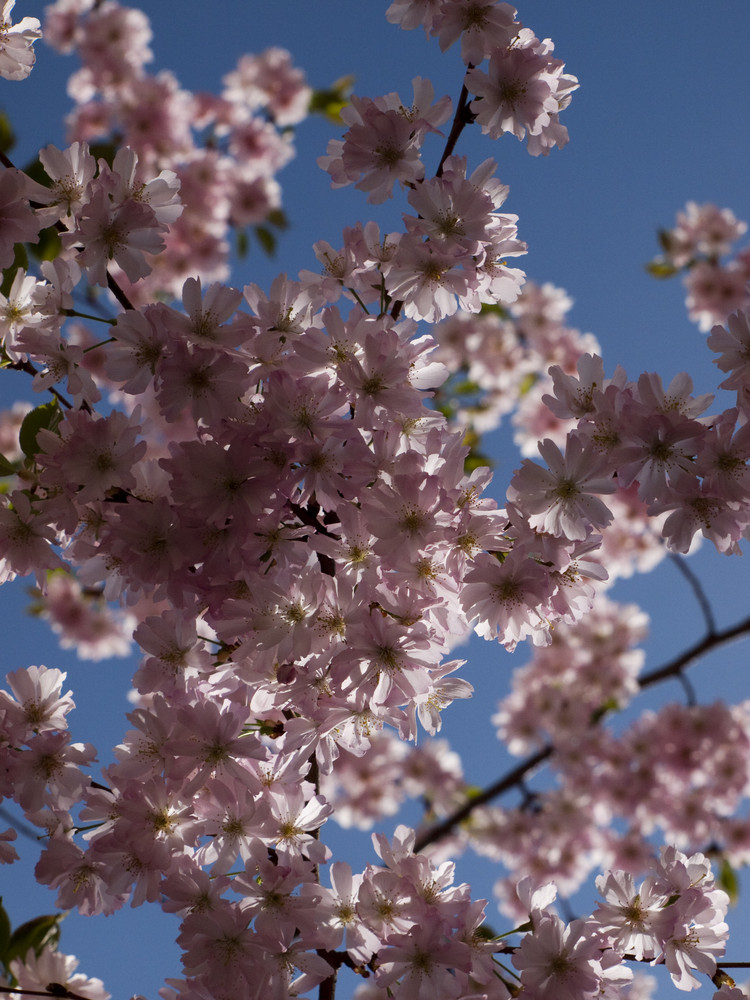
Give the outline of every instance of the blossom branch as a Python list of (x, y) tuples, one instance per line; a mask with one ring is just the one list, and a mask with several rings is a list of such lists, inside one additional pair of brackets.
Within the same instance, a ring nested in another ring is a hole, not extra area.
[[(12, 362), (6, 363), (3, 367), (10, 370), (22, 371), (33, 376), (39, 374), (38, 369), (28, 360)], [(68, 400), (53, 386), (48, 386), (47, 389), (66, 409), (72, 409), (72, 403)], [(90, 411), (89, 405), (84, 401), (83, 408)]]
[[(464, 128), (475, 120), (475, 116), (468, 106), (469, 92), (464, 82), (459, 98), (451, 129), (436, 172), (437, 177), (442, 176), (444, 164), (453, 151)], [(468, 69), (473, 68), (469, 65)]]
[(662, 667), (656, 669), (646, 674), (639, 679), (639, 688), (644, 689), (650, 687), (670, 677), (679, 675), (683, 669), (713, 650), (744, 636), (750, 633), (750, 616), (724, 630), (709, 634)]
[[(109, 271), (107, 270), (106, 275), (108, 288), (121, 306), (127, 311), (134, 310), (135, 306), (130, 301), (128, 297)], [(0, 161), (7, 169), (17, 169), (11, 160), (0, 150)], [(54, 226), (55, 230), (59, 233), (64, 234), (69, 232), (62, 222), (58, 220)], [(41, 208), (42, 206), (33, 201), (29, 204), (34, 208)]]
[(47, 991), (40, 991), (0, 985), (0, 993), (29, 996), (58, 998), (58, 1000), (87, 1000), (87, 998), (70, 990), (62, 984), (58, 983), (50, 983)]
[(683, 557), (676, 553), (670, 553), (670, 558), (677, 569), (688, 582), (701, 608), (706, 623), (708, 635), (714, 635), (716, 632), (716, 623), (714, 615), (706, 594), (699, 579), (687, 563)]
[[(523, 787), (525, 778), (541, 764), (550, 759), (555, 754), (555, 746), (548, 745), (536, 752), (483, 791), (471, 798), (442, 821), (427, 830), (415, 841), (415, 853), (449, 835), (456, 826), (467, 818), (478, 808), (515, 787)], [(683, 669), (716, 648), (750, 633), (750, 616), (730, 628), (710, 634), (665, 665), (645, 675), (638, 681), (640, 689), (645, 689), (671, 677), (677, 677), (684, 680), (682, 673)], [(693, 687), (687, 686), (689, 703), (694, 703)]]
[(430, 845), (437, 842), (447, 835), (476, 809), (519, 784), (525, 777), (553, 755), (555, 747), (547, 746), (532, 755), (485, 790), (470, 799), (462, 806), (440, 823), (423, 833), (415, 842), (414, 851), (418, 853)]

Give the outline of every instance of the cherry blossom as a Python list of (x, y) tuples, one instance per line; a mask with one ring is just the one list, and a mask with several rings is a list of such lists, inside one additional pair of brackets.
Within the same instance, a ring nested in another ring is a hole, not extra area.
[[(385, 17), (406, 29), (421, 27), (442, 51), (459, 41), (466, 74), (447, 137), (452, 101), (416, 75), (410, 105), (396, 93), (353, 96), (340, 114), (347, 130), (318, 161), (336, 189), (353, 183), (372, 207), (401, 196), (404, 214), (350, 225), (309, 251), (319, 268), (238, 289), (227, 284), (231, 229), (284, 223), (278, 173), (294, 154), (291, 128), (305, 120), (314, 94), (283, 48), (241, 56), (219, 96), (191, 94), (168, 70), (149, 74), (151, 31), (145, 14), (110, 1), (58, 0), (46, 13), (52, 43), (82, 58), (72, 80), (71, 146), (40, 150), (46, 188), (7, 165), (0, 176), (0, 262), (6, 269), (0, 324), (6, 363), (54, 401), (0, 415), (4, 496), (0, 511), (0, 581), (33, 575), (35, 609), (67, 647), (93, 658), (140, 648), (126, 729), (108, 760), (67, 728), (75, 704), (58, 667), (15, 667), (0, 694), (0, 790), (41, 833), (36, 879), (56, 891), (56, 906), (90, 916), (151, 903), (178, 915), (183, 979), (168, 980), (167, 1000), (331, 994), (342, 968), (366, 982), (358, 995), (412, 998), (619, 1000), (633, 978), (628, 961), (663, 964), (679, 990), (715, 976), (727, 940), (727, 901), (704, 850), (732, 868), (750, 857), (743, 813), (750, 770), (749, 706), (694, 703), (681, 664), (664, 673), (684, 680), (689, 699), (608, 722), (660, 674), (642, 672), (647, 616), (604, 595), (611, 579), (654, 566), (667, 550), (688, 553), (699, 533), (729, 556), (748, 538), (748, 316), (729, 310), (747, 305), (748, 256), (721, 263), (745, 229), (730, 211), (690, 204), (664, 242), (670, 268), (687, 270), (690, 312), (708, 336), (737, 405), (714, 414), (688, 375), (607, 373), (595, 338), (566, 326), (570, 297), (550, 284), (533, 285), (507, 259), (526, 253), (493, 157), (474, 164), (454, 150), (465, 127), (494, 140), (510, 132), (538, 156), (569, 139), (560, 119), (578, 82), (508, 4), (477, 0), (394, 0)], [(472, 696), (469, 667), (454, 651), (471, 631), (511, 652), (528, 639), (531, 660), (516, 671), (492, 721), (510, 753), (527, 757), (485, 794), (472, 787), (456, 752), (438, 734), (452, 702)], [(11, 987), (105, 999), (100, 980), (73, 975), (75, 959), (41, 947), (13, 958)], [(487, 902), (455, 882), (455, 857), (468, 846), (506, 866), (494, 894), (516, 928), (486, 929)], [(481, 433), (511, 414), (523, 456), (499, 508), (478, 446)], [(341, 858), (330, 824), (367, 829), (396, 814), (410, 798), (423, 804), (420, 824), (372, 834), (372, 853), (355, 868)], [(10, 25), (7, 0), (0, 29), (0, 75), (20, 80), (31, 71), (38, 21)], [(17, 268), (15, 248), (54, 224), (62, 237), (55, 260)], [(553, 910), (597, 872), (597, 909), (565, 920)], [(431, 175), (421, 154), (429, 140), (444, 148)], [(91, 143), (114, 136), (115, 153), (95, 160)], [(100, 316), (76, 312), (96, 284)], [(9, 830), (0, 836), (0, 862), (16, 860)], [(703, 603), (710, 648), (722, 639)]]
[(41, 37), (40, 23), (37, 18), (27, 16), (15, 24), (10, 21), (10, 16), (15, 4), (15, 0), (4, 0), (0, 21), (0, 76), (10, 80), (22, 80), (29, 76), (35, 61), (33, 45), (36, 40)]

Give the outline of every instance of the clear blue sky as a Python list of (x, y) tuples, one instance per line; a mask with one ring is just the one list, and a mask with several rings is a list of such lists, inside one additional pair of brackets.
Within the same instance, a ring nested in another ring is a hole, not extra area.
[[(512, 188), (506, 210), (520, 215), (519, 230), (531, 251), (520, 263), (532, 278), (562, 285), (576, 301), (569, 322), (599, 337), (608, 371), (621, 362), (633, 377), (643, 370), (659, 370), (667, 379), (682, 368), (694, 375), (697, 392), (713, 391), (718, 380), (704, 338), (686, 318), (680, 282), (658, 283), (645, 274), (642, 264), (656, 253), (655, 228), (670, 225), (687, 200), (713, 201), (750, 220), (746, 167), (750, 158), (750, 11), (746, 0), (724, 0), (711, 6), (692, 0), (663, 0), (659, 4), (562, 3), (558, 0), (529, 0), (518, 16), (541, 37), (553, 38), (557, 54), (582, 83), (563, 119), (572, 137), (568, 148), (535, 160), (512, 136), (496, 144), (474, 135), (459, 149), (477, 163), (491, 154), (499, 161), (499, 177)], [(154, 24), (154, 69), (170, 68), (187, 89), (215, 91), (241, 54), (277, 44), (289, 48), (316, 88), (350, 72), (357, 75), (356, 92), (372, 96), (397, 89), (406, 100), (412, 76), (430, 76), (438, 94), (458, 95), (462, 73), (457, 51), (444, 55), (419, 32), (403, 32), (385, 22), (386, 3), (356, 0), (258, 0), (254, 3), (145, 0), (144, 8)], [(233, 277), (234, 283), (268, 285), (276, 272), (316, 266), (310, 246), (318, 238), (339, 246), (341, 228), (372, 216), (363, 196), (352, 189), (331, 192), (328, 177), (314, 165), (335, 130), (317, 119), (299, 127), (297, 158), (280, 176), (291, 226), (272, 263), (253, 255)], [(63, 949), (80, 955), (83, 971), (102, 977), (117, 998), (141, 992), (153, 999), (165, 976), (180, 974), (174, 919), (143, 908), (92, 921), (70, 916), (63, 927)], [(41, 662), (67, 669), (79, 708), (73, 723), (76, 738), (97, 742), (104, 756), (121, 735), (130, 663), (80, 664), (56, 646), (42, 626), (23, 618), (23, 588), (14, 585), (1, 592), (5, 669)], [(468, 777), (478, 785), (501, 772), (504, 757), (488, 726), (485, 743), (475, 737), (506, 690), (510, 669), (524, 657), (474, 642), (467, 675), (478, 691), (473, 703), (457, 703), (446, 714), (444, 734), (464, 752)], [(39, 44), (33, 76), (23, 84), (0, 81), (0, 103), (9, 113), (20, 139), (15, 157), (20, 164), (49, 142), (63, 145), (62, 117), (71, 108), (63, 84), (74, 63)], [(653, 619), (648, 665), (654, 666), (701, 634), (699, 611), (675, 570), (668, 566), (651, 578), (638, 578), (617, 589), (615, 596), (640, 602)], [(748, 586), (744, 561), (711, 556), (707, 549), (694, 560), (714, 601), (720, 626), (746, 614)], [(31, 884), (32, 844), (18, 843), (30, 864), (0, 870), (0, 893), (16, 922), (51, 908), (49, 891)], [(747, 650), (739, 646), (734, 656), (721, 655), (693, 673), (700, 696), (748, 697)], [(498, 499), (518, 459), (502, 431), (492, 441)], [(467, 861), (459, 870), (460, 879), (474, 882), (477, 897), (491, 893), (491, 870)], [(728, 949), (735, 959), (746, 959), (747, 921)], [(386, 227), (399, 219), (400, 201), (374, 215)], [(43, 4), (19, 0), (14, 15), (41, 15)], [(32, 400), (32, 394), (14, 379), (12, 391)]]

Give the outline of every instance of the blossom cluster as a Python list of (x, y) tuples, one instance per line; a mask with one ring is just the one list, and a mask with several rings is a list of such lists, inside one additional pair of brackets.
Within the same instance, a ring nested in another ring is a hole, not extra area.
[(746, 537), (749, 523), (746, 462), (748, 457), (744, 402), (747, 392), (736, 345), (746, 334), (747, 319), (742, 313), (732, 319), (729, 332), (716, 328), (708, 344), (723, 355), (717, 363), (731, 374), (721, 385), (738, 389), (738, 405), (710, 418), (701, 416), (713, 400), (711, 395), (692, 397), (692, 380), (684, 373), (675, 377), (666, 389), (656, 373), (643, 373), (635, 384), (619, 368), (611, 380), (605, 379), (602, 361), (598, 356), (584, 355), (579, 362), (577, 376), (568, 375), (557, 365), (550, 369), (554, 389), (544, 400), (557, 417), (578, 421), (575, 429), (568, 432), (564, 456), (551, 439), (541, 442), (538, 448), (548, 468), (526, 459), (510, 484), (508, 498), (526, 514), (532, 527), (559, 537), (584, 540), (593, 529), (604, 529), (613, 517), (601, 497), (637, 483), (638, 498), (648, 505), (648, 514), (668, 514), (661, 532), (670, 549), (687, 553), (699, 532), (724, 553), (737, 552), (740, 539)]
[(41, 37), (40, 23), (37, 18), (27, 16), (13, 25), (11, 19), (11, 13), (15, 5), (15, 0), (4, 0), (0, 20), (0, 77), (11, 80), (21, 80), (27, 78), (33, 67), (35, 59), (33, 43)]
[(723, 920), (729, 903), (726, 893), (715, 887), (709, 862), (701, 853), (688, 857), (673, 848), (665, 848), (653, 871), (636, 889), (633, 878), (624, 871), (612, 871), (596, 880), (604, 900), (589, 919), (577, 919), (566, 925), (549, 907), (556, 893), (549, 884), (530, 894), (528, 883), (518, 895), (529, 897), (532, 932), (526, 935), (511, 960), (519, 970), (523, 994), (531, 998), (616, 996), (632, 977), (631, 969), (622, 966), (623, 955), (665, 963), (677, 988), (688, 991), (701, 985), (696, 973), (713, 975), (716, 955), (721, 954), (727, 927)]
[[(708, 332), (714, 324), (723, 323), (731, 313), (750, 307), (748, 284), (750, 277), (750, 249), (745, 247), (736, 252), (733, 245), (747, 232), (747, 223), (737, 219), (729, 208), (720, 209), (711, 203), (700, 205), (690, 201), (682, 212), (677, 213), (676, 225), (670, 230), (662, 230), (659, 234), (663, 254), (649, 265), (650, 271), (658, 277), (684, 272), (684, 281), (687, 291), (686, 304), (691, 319), (696, 322), (702, 332)], [(722, 259), (734, 254), (729, 260)]]
[[(533, 155), (548, 154), (552, 148), (564, 146), (568, 140), (567, 130), (559, 121), (559, 113), (569, 105), (572, 91), (579, 87), (575, 76), (564, 73), (564, 63), (552, 56), (554, 46), (550, 39), (539, 40), (532, 31), (517, 20), (517, 11), (510, 4), (487, 0), (445, 0), (414, 2), (410, 0), (394, 0), (386, 12), (387, 19), (407, 30), (422, 26), (428, 36), (436, 37), (443, 52), (461, 38), (461, 59), (467, 66), (465, 85), (474, 98), (470, 105), (470, 112), (486, 134), (495, 139), (508, 132), (520, 140), (527, 136), (528, 151)], [(487, 62), (486, 72), (479, 68)]]
[[(287, 51), (276, 46), (256, 55), (245, 54), (224, 78), (221, 94), (193, 93), (182, 86), (172, 72), (149, 73), (151, 28), (145, 12), (111, 1), (57, 0), (45, 9), (44, 40), (62, 53), (76, 53), (82, 66), (69, 79), (68, 90), (76, 105), (67, 122), (69, 139), (81, 143), (130, 148), (137, 154), (144, 179), (150, 180), (164, 170), (173, 172), (179, 183), (182, 201), (190, 210), (171, 223), (157, 272), (129, 292), (144, 303), (157, 294), (177, 295), (186, 277), (199, 272), (205, 280), (226, 280), (229, 273), (230, 231), (283, 223), (281, 188), (275, 175), (294, 157), (293, 129), (307, 117), (312, 91)], [(267, 227), (260, 239), (273, 240)]]
[[(294, 997), (332, 979), (342, 965), (369, 980), (361, 996), (505, 1000), (519, 991), (528, 999), (620, 997), (630, 978), (624, 958), (665, 963), (679, 989), (697, 986), (694, 970), (712, 976), (726, 936), (726, 902), (703, 856), (669, 848), (639, 890), (623, 870), (629, 845), (643, 868), (648, 823), (658, 822), (676, 844), (729, 836), (723, 823), (745, 794), (750, 756), (747, 722), (741, 710), (669, 707), (616, 739), (596, 723), (637, 692), (643, 619), (601, 598), (608, 578), (654, 562), (662, 542), (686, 552), (699, 532), (731, 554), (749, 534), (747, 316), (738, 314), (709, 338), (738, 405), (713, 418), (685, 375), (664, 389), (657, 375), (606, 377), (593, 338), (563, 326), (568, 297), (550, 286), (527, 286), (505, 259), (525, 252), (491, 158), (474, 168), (452, 150), (459, 132), (475, 121), (492, 139), (510, 131), (537, 154), (568, 141), (558, 118), (577, 82), (507, 4), (484, 0), (395, 0), (387, 16), (405, 28), (421, 26), (445, 49), (460, 38), (466, 85), (437, 174), (428, 179), (420, 147), (450, 119), (451, 102), (418, 76), (409, 109), (396, 94), (354, 98), (342, 115), (347, 130), (320, 161), (336, 186), (354, 183), (377, 205), (403, 186), (410, 209), (399, 232), (382, 233), (375, 221), (345, 229), (341, 249), (315, 244), (322, 270), (237, 289), (223, 283), (226, 229), (262, 221), (277, 202), (273, 177), (291, 153), (285, 129), (305, 117), (310, 91), (281, 49), (242, 59), (217, 100), (188, 95), (169, 74), (148, 75), (150, 30), (143, 15), (111, 1), (59, 0), (47, 12), (47, 34), (60, 49), (76, 48), (84, 65), (70, 84), (76, 101), (69, 148), (40, 151), (46, 185), (8, 166), (0, 174), (0, 264), (12, 279), (0, 301), (0, 334), (6, 365), (28, 373), (53, 402), (2, 421), (4, 493), (0, 505), (0, 581), (34, 575), (39, 608), (63, 637), (97, 655), (132, 637), (141, 652), (128, 731), (95, 781), (96, 748), (72, 741), (66, 718), (75, 705), (60, 670), (37, 665), (13, 671), (0, 698), (0, 795), (16, 802), (45, 838), (36, 878), (57, 891), (57, 906), (93, 916), (148, 902), (179, 915), (184, 979), (170, 981), (169, 998)], [(325, 843), (328, 818), (359, 827), (394, 809), (398, 795), (422, 795), (434, 815), (448, 815), (467, 794), (460, 763), (441, 743), (406, 751), (421, 729), (439, 733), (443, 709), (472, 690), (452, 652), (471, 630), (510, 649), (529, 638), (538, 651), (495, 719), (514, 752), (554, 745), (561, 788), (501, 817), (477, 810), (469, 833), (477, 845), (538, 876), (516, 896), (527, 934), (513, 946), (481, 931), (486, 904), (454, 881), (454, 865), (417, 849), (417, 835), (405, 826), (372, 842), (381, 861), (355, 874)], [(546, 420), (540, 464), (526, 458), (510, 483), (504, 509), (484, 495), (491, 473), (467, 468), (466, 419), (446, 420), (439, 388), (457, 363), (493, 403), (487, 425), (515, 407), (526, 448)], [(589, 918), (566, 926), (552, 908), (551, 876), (569, 892), (605, 857), (617, 864), (599, 883), (606, 902)], [(77, 983), (65, 956), (29, 955), (11, 970), (20, 988), (48, 974), (80, 995), (102, 1000), (99, 982)], [(112, 292), (105, 340), (73, 308), (86, 283)], [(15, 266), (16, 247), (54, 228), (60, 249), (35, 275)], [(26, 25), (12, 67), (0, 62), (2, 75), (23, 74), (35, 29)], [(97, 159), (88, 143), (116, 130), (128, 145)], [(199, 149), (189, 125), (195, 119), (219, 144)], [(119, 627), (95, 614), (105, 599), (119, 608)], [(622, 836), (613, 825), (627, 814), (634, 825)], [(0, 861), (15, 860), (4, 834)], [(710, 738), (731, 729), (730, 745)], [(655, 752), (657, 731), (671, 738)], [(596, 798), (596, 825), (585, 818)]]

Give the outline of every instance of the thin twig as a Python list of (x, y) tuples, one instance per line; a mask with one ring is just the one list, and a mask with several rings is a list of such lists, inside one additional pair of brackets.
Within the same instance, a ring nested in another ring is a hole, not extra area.
[[(446, 159), (451, 155), (464, 128), (473, 122), (475, 117), (468, 106), (468, 88), (463, 83), (450, 132), (435, 174), (436, 177), (441, 177)], [(404, 304), (403, 300), (396, 300), (392, 305), (390, 312), (391, 317), (394, 321), (398, 319)]]
[(70, 990), (62, 984), (58, 983), (53, 983), (49, 984), (51, 988), (46, 991), (41, 991), (0, 985), (0, 993), (18, 994), (28, 996), (52, 998), (56, 998), (56, 1000), (86, 1000), (88, 999)]
[(460, 95), (451, 129), (436, 172), (437, 177), (441, 177), (446, 159), (451, 155), (464, 128), (473, 122), (475, 117), (468, 106), (468, 90), (464, 82)]
[(444, 820), (423, 833), (415, 842), (414, 852), (418, 853), (431, 844), (436, 842), (451, 832), (453, 828), (469, 816), (474, 810), (514, 787), (525, 777), (553, 754), (554, 750), (553, 746), (546, 746), (528, 758), (493, 784), (477, 795), (472, 797), (461, 807), (456, 810)]
[[(541, 764), (553, 756), (556, 750), (550, 744), (528, 758), (493, 784), (477, 795), (472, 797), (442, 821), (425, 831), (415, 842), (415, 854), (446, 836), (460, 823), (469, 817), (474, 810), (513, 788), (522, 786), (526, 777)], [(638, 681), (640, 689), (645, 689), (671, 677), (676, 677), (685, 685), (690, 703), (695, 703), (692, 687), (682, 673), (684, 668), (714, 649), (750, 633), (750, 616), (735, 625), (707, 636), (665, 665), (644, 675)]]
[(677, 676), (685, 668), (708, 652), (750, 633), (750, 616), (733, 626), (706, 636), (672, 660), (663, 666), (643, 675), (638, 681), (640, 689), (644, 689), (654, 685), (669, 677)]
[[(8, 370), (22, 371), (33, 376), (39, 375), (39, 370), (28, 360), (7, 363), (3, 367)], [(73, 404), (63, 396), (61, 392), (52, 386), (48, 386), (47, 391), (51, 394), (67, 409), (73, 409)], [(84, 401), (83, 408), (90, 410), (88, 404)]]
[(676, 553), (669, 553), (670, 559), (689, 584), (701, 608), (706, 623), (708, 634), (712, 636), (717, 633), (716, 623), (711, 606), (699, 579), (682, 556)]
[(40, 837), (37, 831), (23, 820), (14, 816), (7, 810), (0, 805), (0, 818), (11, 824), (16, 831), (38, 845)]

